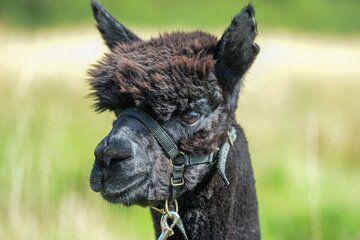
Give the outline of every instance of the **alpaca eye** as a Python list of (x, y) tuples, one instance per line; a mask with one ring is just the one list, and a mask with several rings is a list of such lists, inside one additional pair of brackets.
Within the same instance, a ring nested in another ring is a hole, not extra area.
[(190, 112), (186, 112), (180, 115), (180, 118), (182, 122), (189, 125), (193, 125), (197, 123), (200, 118), (200, 113), (193, 111), (188, 111)]

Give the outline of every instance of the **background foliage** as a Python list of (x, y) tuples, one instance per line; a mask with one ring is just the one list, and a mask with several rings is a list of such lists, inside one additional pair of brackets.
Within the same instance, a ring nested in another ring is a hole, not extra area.
[[(360, 17), (360, 2), (356, 0), (302, 0), (254, 0), (259, 27), (258, 42), (262, 49), (257, 61), (248, 75), (241, 96), (237, 117), (248, 137), (257, 183), (263, 239), (360, 239), (360, 174), (360, 114), (359, 107)], [(113, 117), (112, 113), (96, 114), (90, 109), (91, 101), (87, 99), (88, 89), (85, 83), (87, 67), (106, 51), (94, 27), (88, 1), (52, 0), (0, 0), (0, 189), (0, 239), (154, 239), (149, 210), (137, 207), (128, 208), (108, 204), (89, 189), (88, 179), (93, 159), (93, 150), (98, 142), (110, 130)], [(157, 35), (158, 29), (205, 29), (219, 36), (230, 20), (247, 2), (231, 0), (227, 1), (203, 0), (194, 1), (156, 0), (117, 1), (103, 0), (103, 4), (123, 22), (144, 38)]]
[[(103, 0), (102, 3), (115, 15), (120, 16), (120, 20), (141, 27), (151, 27), (184, 26), (211, 29), (221, 28), (229, 22), (230, 18), (236, 14), (247, 2), (235, 0), (220, 1), (216, 0), (184, 0), (180, 1), (174, 0), (123, 0), (119, 1)], [(258, 23), (263, 27), (285, 28), (326, 32), (339, 32), (348, 33), (360, 31), (360, 0), (344, 0), (340, 1), (332, 0), (252, 0), (259, 13), (257, 17)], [(91, 16), (88, 6), (89, 0), (79, 0), (75, 1), (69, 0), (1, 0), (0, 5), (0, 20), (7, 24), (23, 27), (28, 27), (32, 28), (79, 24), (88, 23)]]

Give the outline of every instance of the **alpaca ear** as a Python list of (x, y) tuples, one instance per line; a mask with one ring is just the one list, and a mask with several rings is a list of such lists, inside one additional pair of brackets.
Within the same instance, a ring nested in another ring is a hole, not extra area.
[(257, 32), (255, 17), (255, 11), (252, 5), (250, 4), (242, 10), (239, 14), (234, 17), (230, 25), (223, 34), (216, 47), (215, 52), (215, 56), (217, 60), (215, 67), (215, 72), (220, 83), (226, 92), (230, 95), (231, 101), (237, 101), (240, 87), (240, 81), (246, 72), (250, 67), (258, 54), (260, 49), (254, 42)]
[(119, 22), (108, 12), (95, 0), (92, 0), (91, 3), (92, 10), (97, 23), (97, 27), (99, 30), (107, 46), (111, 49), (118, 43), (129, 43), (141, 40), (138, 37)]

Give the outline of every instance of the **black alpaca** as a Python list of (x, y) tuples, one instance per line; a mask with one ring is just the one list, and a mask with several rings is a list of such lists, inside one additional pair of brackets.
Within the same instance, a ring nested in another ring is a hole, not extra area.
[[(254, 9), (251, 4), (236, 15), (220, 40), (210, 34), (198, 31), (166, 33), (146, 41), (142, 40), (116, 20), (97, 1), (92, 1), (93, 12), (96, 19), (98, 28), (111, 51), (89, 70), (92, 93), (96, 101), (95, 108), (99, 111), (109, 110), (114, 112), (117, 117), (109, 134), (100, 142), (95, 151), (95, 161), (90, 180), (91, 188), (110, 202), (118, 204), (162, 208), (166, 199), (173, 207), (176, 199), (179, 205), (179, 211), (188, 239), (260, 239), (257, 202), (252, 168), (246, 138), (240, 126), (236, 123), (235, 112), (243, 77), (257, 56), (260, 48), (253, 42), (257, 34)], [(177, 151), (173, 158), (161, 140), (167, 136), (173, 142)], [(161, 232), (159, 223), (161, 215), (157, 210), (151, 210), (157, 237)], [(231, 140), (227, 134), (236, 130), (236, 139), (228, 151), (223, 151), (225, 145), (230, 146)], [(156, 125), (166, 133), (157, 135), (147, 121)], [(183, 234), (175, 228), (171, 239), (184, 239)]]

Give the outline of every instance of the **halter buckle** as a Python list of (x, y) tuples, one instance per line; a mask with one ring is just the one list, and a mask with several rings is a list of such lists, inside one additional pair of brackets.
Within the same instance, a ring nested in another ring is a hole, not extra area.
[(171, 182), (172, 186), (180, 186), (184, 185), (184, 177), (181, 178), (181, 182), (179, 183), (174, 183), (173, 178), (172, 176), (171, 178)]

